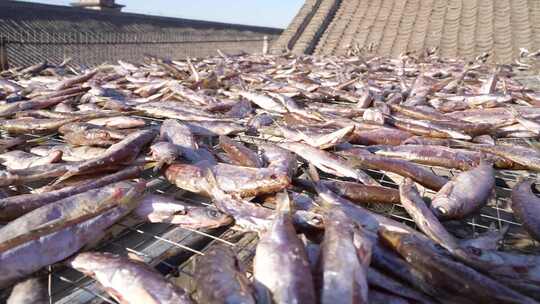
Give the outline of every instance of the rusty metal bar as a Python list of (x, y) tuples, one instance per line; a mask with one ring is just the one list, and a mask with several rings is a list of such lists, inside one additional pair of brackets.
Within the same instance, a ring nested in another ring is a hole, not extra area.
[(8, 42), (7, 37), (2, 37), (4, 36), (0, 37), (0, 71), (3, 71), (9, 69), (8, 59), (7, 50), (7, 44)]

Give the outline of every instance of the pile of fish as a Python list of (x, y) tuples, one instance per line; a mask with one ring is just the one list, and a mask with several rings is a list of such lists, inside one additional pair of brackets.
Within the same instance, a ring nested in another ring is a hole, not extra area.
[[(514, 65), (487, 65), (483, 56), (469, 62), (440, 58), (432, 51), (417, 57), (407, 55), (394, 59), (356, 55), (344, 57), (221, 55), (211, 58), (177, 61), (149, 56), (141, 63), (104, 64), (88, 71), (46, 63), (0, 72), (0, 163), (0, 288), (10, 295), (7, 303), (44, 303), (49, 300), (42, 276), (48, 266), (71, 267), (95, 279), (112, 298), (121, 303), (536, 303), (540, 300), (540, 256), (498, 249), (505, 230), (489, 232), (466, 240), (447, 230), (446, 220), (465, 225), (468, 218), (477, 214), (494, 197), (497, 171), (504, 169), (529, 174), (540, 170), (540, 151), (536, 140), (540, 134), (540, 92), (528, 89), (514, 79)], [(91, 250), (96, 243), (107, 238), (107, 230), (128, 215), (142, 222), (167, 223), (193, 229), (209, 229), (230, 225), (259, 234), (252, 270), (243, 268), (232, 247), (217, 245), (195, 258), (196, 291), (190, 293), (138, 259)], [(520, 179), (511, 192), (511, 206), (516, 218), (533, 239), (540, 241), (540, 199), (534, 193), (532, 179)], [(152, 193), (151, 184), (160, 178), (190, 194), (211, 200), (210, 206), (197, 205), (169, 196)], [(370, 208), (400, 204), (416, 224), (414, 228)], [(429, 167), (453, 168), (458, 173), (452, 178), (437, 175)], [(381, 171), (391, 177), (400, 188), (380, 185)], [(437, 194), (428, 201), (422, 194), (427, 189)], [(521, 138), (520, 143), (504, 144), (506, 138)]]

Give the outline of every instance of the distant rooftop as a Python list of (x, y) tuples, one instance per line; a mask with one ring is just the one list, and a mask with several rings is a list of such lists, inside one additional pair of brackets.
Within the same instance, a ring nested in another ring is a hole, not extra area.
[(273, 46), (273, 52), (280, 52), (285, 49), (289, 49), (294, 53), (337, 55), (345, 54), (351, 47), (369, 48), (379, 55), (396, 57), (404, 52), (411, 51), (418, 54), (427, 48), (438, 47), (443, 57), (460, 57), (471, 58), (484, 52), (491, 52), (496, 63), (510, 62), (519, 55), (521, 47), (534, 51), (540, 49), (540, 0), (523, 1), (481, 0), (305, 0), (304, 5), (286, 30)]
[(71, 64), (76, 65), (93, 66), (117, 60), (140, 61), (148, 54), (168, 58), (202, 57), (216, 54), (217, 49), (225, 53), (236, 54), (242, 52), (254, 53), (262, 51), (264, 37), (271, 41), (281, 33), (281, 29), (197, 20), (146, 15), (120, 12), (114, 1), (89, 1), (79, 2), (74, 6), (63, 6), (24, 2), (0, 0), (0, 39), (7, 45), (8, 63), (12, 66), (23, 66), (45, 61), (59, 63), (68, 57), (74, 58)]
[(37, 30), (50, 33), (55, 32), (77, 31), (88, 32), (113, 32), (117, 33), (134, 32), (160, 32), (167, 33), (182, 28), (191, 28), (195, 30), (203, 29), (208, 30), (220, 30), (247, 31), (272, 35), (279, 34), (282, 29), (258, 26), (252, 26), (208, 21), (140, 14), (87, 9), (79, 6), (75, 7), (25, 2), (0, 0), (0, 33), (9, 36), (10, 31), (33, 31)]

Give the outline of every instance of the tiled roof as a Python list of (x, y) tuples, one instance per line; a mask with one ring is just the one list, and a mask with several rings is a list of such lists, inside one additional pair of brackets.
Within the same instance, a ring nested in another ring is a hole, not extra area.
[[(449, 57), (459, 56), (469, 58), (484, 52), (494, 52), (493, 60), (500, 62), (509, 62), (519, 54), (519, 47), (534, 50), (540, 49), (540, 0), (308, 0), (291, 24), (273, 46), (273, 52), (279, 52), (286, 47), (296, 53), (308, 53), (337, 55), (345, 53), (350, 46), (367, 47), (371, 45), (378, 55), (396, 56), (406, 51), (420, 52), (426, 48), (439, 47), (441, 55)], [(295, 33), (294, 40), (291, 34)]]

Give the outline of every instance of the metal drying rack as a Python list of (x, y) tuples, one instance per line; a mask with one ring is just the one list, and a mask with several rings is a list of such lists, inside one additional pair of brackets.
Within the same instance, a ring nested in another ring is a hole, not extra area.
[[(115, 224), (109, 229), (106, 237), (92, 247), (92, 250), (104, 251), (127, 255), (133, 255), (147, 263), (189, 292), (194, 291), (195, 286), (192, 277), (195, 258), (203, 254), (207, 249), (215, 244), (224, 244), (232, 247), (249, 276), (251, 276), (251, 265), (257, 241), (257, 233), (241, 231), (232, 226), (209, 230), (193, 230), (169, 224), (155, 224), (138, 222), (129, 215), (120, 222)], [(531, 239), (514, 218), (509, 205), (509, 194), (518, 177), (528, 172), (520, 171), (498, 170), (496, 178), (496, 196), (477, 214), (466, 220), (466, 226), (461, 222), (450, 222), (444, 224), (450, 231), (459, 237), (472, 237), (478, 233), (485, 231), (494, 225), (497, 230), (505, 226), (510, 226), (503, 240), (502, 248), (529, 252), (538, 252), (540, 248), (539, 244)], [(116, 303), (103, 291), (95, 280), (59, 263), (45, 270), (49, 278), (49, 302), (60, 304)], [(151, 192), (173, 195), (186, 202), (208, 206), (209, 201), (202, 197), (183, 192), (169, 183), (162, 177), (153, 177)], [(414, 222), (399, 204), (391, 205), (369, 204), (368, 208), (385, 214), (401, 222), (414, 226)], [(378, 180), (381, 185), (392, 188), (397, 188), (402, 178), (395, 174), (373, 170), (364, 170), (370, 175)], [(282, 139), (272, 136), (255, 137), (243, 134), (236, 139), (248, 144), (255, 144), (260, 141), (275, 142)], [(435, 174), (448, 177), (452, 177), (460, 171), (426, 166)], [(422, 196), (429, 199), (436, 193), (419, 186)], [(62, 139), (56, 135), (48, 137), (48, 143), (63, 143)], [(141, 116), (148, 121), (150, 125), (156, 125), (163, 120)], [(536, 174), (528, 173), (531, 178), (537, 178)], [(29, 136), (39, 138), (35, 134)]]

